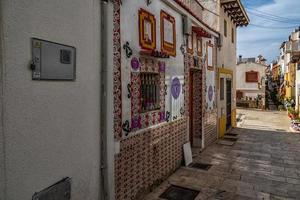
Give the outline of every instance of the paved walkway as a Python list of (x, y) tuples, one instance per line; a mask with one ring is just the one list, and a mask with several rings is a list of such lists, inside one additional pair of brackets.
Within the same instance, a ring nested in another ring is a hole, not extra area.
[(155, 190), (144, 199), (148, 200), (158, 200), (160, 195), (171, 185), (184, 187), (200, 191), (195, 200), (210, 199), (226, 199), (230, 200), (237, 199), (300, 199), (300, 135), (287, 132), (289, 123), (285, 112), (265, 112), (259, 111), (237, 110), (243, 121), (239, 123), (240, 127), (231, 132), (239, 134), (239, 140), (232, 146), (227, 146), (216, 144), (209, 147), (195, 159), (194, 157), (194, 162), (208, 163), (213, 165), (208, 171), (185, 167), (180, 168)]

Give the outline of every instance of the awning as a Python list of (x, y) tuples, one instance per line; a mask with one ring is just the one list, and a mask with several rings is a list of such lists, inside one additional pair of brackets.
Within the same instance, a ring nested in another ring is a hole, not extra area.
[(198, 37), (202, 37), (211, 38), (211, 34), (210, 34), (202, 28), (201, 27), (193, 26), (192, 27), (192, 31), (196, 33)]

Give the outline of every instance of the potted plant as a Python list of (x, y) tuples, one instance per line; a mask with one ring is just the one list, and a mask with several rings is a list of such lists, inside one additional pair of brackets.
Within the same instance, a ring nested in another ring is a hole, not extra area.
[(288, 107), (288, 115), (291, 120), (292, 118), (292, 120), (297, 118), (299, 113), (297, 112), (299, 111), (297, 111), (291, 107)]

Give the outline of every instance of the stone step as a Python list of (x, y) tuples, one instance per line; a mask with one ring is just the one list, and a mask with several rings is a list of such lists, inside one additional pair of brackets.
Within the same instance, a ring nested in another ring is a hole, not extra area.
[(217, 143), (221, 145), (230, 146), (234, 145), (235, 143), (235, 142), (224, 140), (219, 140)]
[(226, 135), (222, 138), (227, 139), (238, 139), (240, 137), (236, 136)]
[(227, 133), (224, 135), (229, 136), (233, 136), (238, 137), (238, 134), (234, 133)]

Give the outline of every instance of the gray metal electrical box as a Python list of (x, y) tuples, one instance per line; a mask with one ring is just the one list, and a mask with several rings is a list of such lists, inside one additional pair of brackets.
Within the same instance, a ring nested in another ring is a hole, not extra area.
[(76, 48), (71, 46), (56, 43), (35, 38), (32, 38), (32, 62), (31, 66), (32, 72), (32, 80), (63, 80), (70, 81), (75, 80), (76, 70)]
[(37, 193), (36, 193), (32, 196), (32, 200), (70, 200), (71, 198), (71, 179), (67, 177), (62, 180), (43, 190)]

